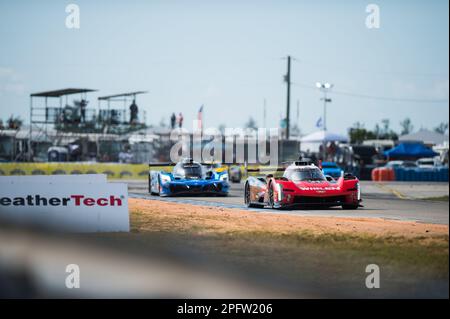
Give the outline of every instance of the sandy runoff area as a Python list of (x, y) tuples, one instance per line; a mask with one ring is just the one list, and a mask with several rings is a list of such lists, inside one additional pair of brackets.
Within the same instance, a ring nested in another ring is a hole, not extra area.
[(136, 231), (190, 231), (194, 229), (198, 232), (203, 233), (253, 232), (271, 232), (280, 234), (306, 231), (311, 234), (318, 235), (331, 233), (378, 236), (382, 237), (391, 236), (398, 236), (411, 238), (416, 237), (427, 238), (440, 237), (449, 233), (448, 225), (427, 224), (410, 221), (400, 221), (375, 218), (360, 218), (299, 216), (266, 212), (253, 212), (244, 210), (164, 202), (155, 200), (135, 199), (129, 198), (130, 213), (139, 215), (139, 226), (131, 226)]

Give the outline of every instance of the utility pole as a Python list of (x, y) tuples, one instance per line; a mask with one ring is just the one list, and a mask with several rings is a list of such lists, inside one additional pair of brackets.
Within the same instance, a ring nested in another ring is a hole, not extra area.
[(291, 56), (287, 56), (287, 73), (285, 77), (285, 79), (287, 86), (287, 96), (286, 115), (286, 139), (289, 139), (290, 135), (290, 96), (291, 76)]
[(320, 99), (324, 102), (323, 117), (323, 128), (325, 132), (327, 129), (327, 123), (326, 119), (327, 115), (327, 103), (331, 103), (332, 101), (332, 99), (327, 96), (328, 91), (333, 87), (333, 84), (327, 83), (322, 83), (318, 82), (317, 81), (316, 86), (323, 94), (323, 98)]
[(324, 90), (324, 95), (323, 100), (324, 104), (323, 113), (323, 128), (325, 132), (327, 129), (327, 120), (326, 122), (327, 116), (327, 110), (326, 105), (327, 107), (327, 102), (331, 102), (331, 98), (330, 101), (327, 97), (327, 92), (328, 91)]
[(28, 162), (32, 162), (33, 157), (32, 150), (32, 136), (33, 114), (33, 97), (34, 96), (30, 95), (30, 124), (29, 131), (28, 148)]

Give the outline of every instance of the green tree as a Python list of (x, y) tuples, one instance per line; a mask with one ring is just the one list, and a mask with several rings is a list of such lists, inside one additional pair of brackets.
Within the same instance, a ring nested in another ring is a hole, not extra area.
[(377, 123), (375, 126), (374, 131), (373, 131), (376, 137), (376, 139), (379, 139), (382, 134), (382, 132), (379, 124)]
[(224, 124), (220, 124), (218, 127), (219, 132), (223, 135), (225, 134), (226, 125)]
[(404, 120), (400, 122), (400, 125), (402, 129), (400, 135), (405, 135), (411, 133), (413, 130), (413, 126), (411, 121), (410, 118), (405, 118)]
[(381, 129), (379, 124), (376, 124), (374, 132), (374, 134), (378, 140), (379, 139), (398, 140), (398, 134), (390, 128), (390, 120), (388, 119), (382, 119), (381, 122)]
[(385, 135), (389, 134), (390, 130), (390, 120), (388, 119), (383, 119), (381, 120), (382, 126), (382, 134)]
[(291, 135), (296, 136), (300, 136), (301, 132), (301, 131), (297, 124), (294, 124), (291, 128)]
[(364, 124), (360, 123), (361, 122), (357, 122), (349, 129), (350, 143), (353, 144), (362, 144), (363, 141), (370, 139), (374, 139), (376, 138), (375, 134), (371, 131), (365, 129)]
[(257, 124), (255, 120), (251, 117), (250, 116), (244, 127), (248, 129), (252, 129), (256, 130), (257, 128)]
[(165, 120), (165, 119), (166, 118), (162, 117), (159, 123), (159, 126), (163, 128), (165, 128), (167, 126)]
[(449, 125), (447, 121), (447, 123), (443, 122), (438, 125), (438, 126), (434, 128), (434, 131), (441, 134), (445, 134), (448, 129)]
[(19, 117), (18, 116), (14, 117), (12, 114), (9, 119), (7, 121), (7, 125), (9, 129), (16, 130), (20, 129), (23, 123), (22, 119)]

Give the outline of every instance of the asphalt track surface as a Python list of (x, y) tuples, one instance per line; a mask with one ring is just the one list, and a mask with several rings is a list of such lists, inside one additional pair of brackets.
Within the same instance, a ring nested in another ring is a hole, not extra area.
[(339, 208), (330, 208), (283, 210), (283, 211), (266, 208), (247, 208), (244, 204), (243, 200), (244, 188), (244, 184), (231, 184), (231, 189), (228, 197), (167, 197), (163, 198), (148, 194), (148, 183), (145, 181), (128, 181), (129, 196), (132, 198), (141, 198), (146, 199), (206, 206), (211, 206), (227, 208), (235, 208), (262, 213), (268, 213), (287, 214), (303, 216), (365, 217), (379, 218), (395, 220), (414, 221), (425, 223), (442, 224), (449, 225), (449, 205), (448, 201), (444, 202), (437, 201), (406, 199), (399, 198), (393, 194), (386, 192), (379, 192), (371, 182), (362, 182), (362, 205), (365, 207), (350, 211)]

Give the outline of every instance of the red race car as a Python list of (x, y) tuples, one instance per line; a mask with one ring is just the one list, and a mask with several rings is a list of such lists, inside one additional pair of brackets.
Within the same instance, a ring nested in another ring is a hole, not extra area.
[[(297, 161), (284, 168), (278, 168), (277, 171), (283, 171), (283, 177), (274, 177), (272, 174), (265, 177), (248, 177), (245, 184), (245, 204), (249, 207), (268, 207), (280, 209), (285, 208), (296, 208), (317, 206), (326, 207), (336, 207), (340, 206), (344, 209), (357, 209), (361, 204), (359, 180), (355, 176), (348, 174), (342, 175), (336, 180), (329, 176), (325, 177), (320, 168), (308, 162), (301, 161)], [(262, 171), (257, 169), (247, 171), (260, 172)]]

